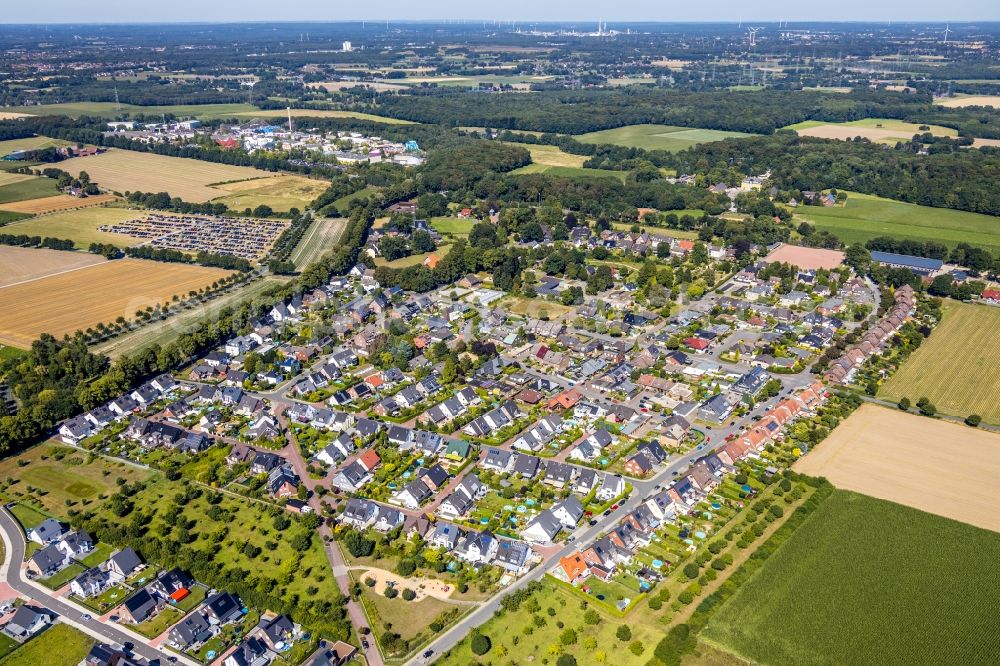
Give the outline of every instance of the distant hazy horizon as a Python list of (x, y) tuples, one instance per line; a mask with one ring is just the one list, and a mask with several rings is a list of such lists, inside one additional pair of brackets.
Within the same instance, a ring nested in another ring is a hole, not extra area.
[(419, 5), (399, 0), (349, 6), (327, 0), (292, 0), (277, 6), (272, 2), (248, 0), (242, 3), (206, 3), (201, 0), (172, 0), (168, 3), (140, 4), (130, 0), (93, 0), (89, 3), (67, 0), (49, 0), (37, 4), (10, 2), (0, 17), (0, 24), (135, 23), (215, 23), (324, 21), (440, 21), (444, 20), (540, 22), (595, 22), (602, 19), (612, 27), (615, 22), (735, 22), (739, 21), (846, 22), (983, 22), (1000, 20), (1000, 3), (995, 0), (959, 0), (949, 3), (926, 3), (918, 8), (902, 0), (886, 0), (876, 3), (869, 0), (844, 0), (824, 6), (789, 0), (772, 0), (763, 8), (729, 0), (706, 4), (672, 3), (627, 0), (612, 5), (594, 0), (551, 0), (545, 3), (534, 0), (510, 0), (499, 6), (487, 8), (460, 0), (427, 0)]

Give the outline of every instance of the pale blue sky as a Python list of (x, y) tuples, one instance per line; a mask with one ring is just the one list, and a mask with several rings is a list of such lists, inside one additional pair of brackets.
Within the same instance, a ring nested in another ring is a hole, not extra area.
[(593, 20), (604, 18), (613, 27), (614, 21), (736, 21), (742, 16), (743, 20), (838, 21), (1000, 21), (1000, 0), (955, 0), (948, 2), (901, 0), (839, 0), (835, 2), (806, 2), (802, 0), (768, 0), (756, 3), (728, 0), (700, 3), (694, 2), (621, 0), (611, 3), (604, 0), (510, 0), (488, 3), (471, 0), (395, 0), (368, 2), (346, 2), (342, 0), (238, 0), (226, 2), (206, 2), (202, 0), (163, 0), (159, 2), (136, 0), (43, 0), (35, 3), (4, 0), (0, 23), (131, 22), (213, 22), (313, 20), (317, 21), (402, 19), (409, 20), (466, 19), (514, 20), (521, 22), (551, 20)]

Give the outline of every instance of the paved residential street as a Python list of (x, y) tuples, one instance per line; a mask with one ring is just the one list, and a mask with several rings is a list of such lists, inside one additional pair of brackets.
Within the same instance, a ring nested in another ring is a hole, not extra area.
[(82, 631), (102, 642), (123, 645), (130, 642), (135, 653), (155, 663), (174, 661), (192, 666), (199, 666), (198, 662), (182, 655), (157, 649), (151, 646), (146, 638), (117, 624), (101, 621), (75, 605), (58, 597), (55, 593), (23, 578), (20, 564), (24, 561), (26, 545), (22, 529), (5, 507), (0, 511), (0, 536), (4, 544), (6, 557), (0, 571), (0, 578), (21, 595), (38, 605), (46, 608), (59, 615), (61, 621)]

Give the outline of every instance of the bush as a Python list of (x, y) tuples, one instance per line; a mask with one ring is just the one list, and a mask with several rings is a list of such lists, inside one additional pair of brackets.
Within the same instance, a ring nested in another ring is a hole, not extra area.
[(966, 417), (965, 422), (968, 425), (972, 427), (978, 427), (981, 422), (981, 415), (973, 414)]
[(370, 587), (374, 587), (376, 584), (376, 580), (370, 577), (366, 577), (364, 581), (367, 586)]
[(568, 654), (563, 654), (559, 656), (556, 662), (556, 666), (577, 666), (577, 662), (576, 658), (572, 655)]
[(648, 606), (653, 610), (661, 610), (663, 603), (658, 597), (651, 597), (648, 602)]
[(687, 563), (683, 568), (683, 572), (685, 576), (689, 579), (694, 579), (698, 577), (700, 569), (698, 565), (694, 563)]
[(588, 609), (584, 614), (583, 618), (586, 623), (591, 625), (595, 625), (600, 623), (601, 619), (599, 614), (593, 609)]
[(931, 403), (929, 402), (920, 407), (920, 413), (925, 416), (934, 416), (936, 413), (936, 407)]
[(399, 592), (395, 587), (387, 587), (383, 595), (387, 598), (392, 599), (398, 596)]
[(560, 635), (560, 642), (564, 645), (571, 645), (577, 643), (577, 635), (576, 631), (572, 628), (566, 628)]
[(630, 640), (632, 637), (632, 633), (630, 627), (627, 625), (620, 625), (616, 631), (616, 638), (623, 642)]
[(396, 572), (400, 575), (406, 577), (412, 575), (416, 569), (416, 564), (414, 560), (410, 559), (401, 559), (396, 567)]
[(488, 637), (480, 633), (476, 632), (472, 636), (470, 644), (471, 651), (477, 656), (481, 656), (487, 653), (491, 648), (491, 642)]
[(907, 411), (911, 408), (911, 403), (909, 399), (904, 397), (898, 401), (897, 405), (900, 410)]
[(636, 640), (629, 644), (629, 648), (630, 652), (637, 656), (642, 654), (644, 650), (644, 647), (641, 641)]
[(415, 599), (416, 593), (411, 589), (408, 588), (403, 590), (402, 594), (402, 598), (407, 601), (411, 601)]

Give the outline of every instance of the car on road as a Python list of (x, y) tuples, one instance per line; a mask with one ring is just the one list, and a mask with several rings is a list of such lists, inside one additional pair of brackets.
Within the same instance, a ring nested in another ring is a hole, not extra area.
[(597, 524), (598, 521), (595, 519), (591, 519), (588, 523), (589, 526), (593, 526)]
[(605, 517), (610, 515), (611, 511), (611, 509), (607, 509), (609, 510), (605, 510), (602, 515), (605, 516)]
[(575, 536), (570, 536), (566, 541), (567, 544), (575, 542), (576, 538)]
[(431, 657), (434, 653), (433, 649), (429, 649), (423, 653), (422, 656), (425, 660)]
[(677, 471), (673, 471), (672, 474), (672, 476), (678, 476), (679, 472)]
[(370, 649), (370, 645), (368, 641), (366, 639), (362, 639), (362, 641), (361, 641), (363, 649), (367, 650)]
[(619, 508), (619, 504), (616, 503), (611, 506), (611, 510), (613, 511), (618, 509)]
[(81, 615), (81, 620), (87, 621), (92, 619), (92, 615), (86, 613)]

